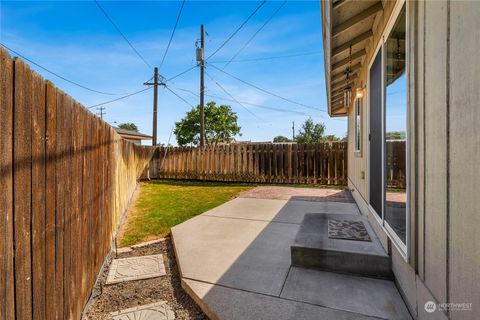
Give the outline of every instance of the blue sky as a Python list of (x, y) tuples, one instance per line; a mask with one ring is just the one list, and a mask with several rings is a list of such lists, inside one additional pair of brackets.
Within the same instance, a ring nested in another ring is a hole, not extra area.
[[(0, 41), (30, 59), (72, 80), (100, 91), (120, 93), (128, 93), (140, 90), (153, 73), (138, 57), (98, 9), (93, 1), (33, 2), (20, 1), (16, 2), (1, 1), (0, 28)], [(289, 1), (271, 21), (242, 52), (236, 59), (259, 58), (315, 51), (320, 53), (294, 58), (231, 63), (224, 71), (292, 100), (326, 110), (326, 98), (323, 62), (319, 1)], [(258, 5), (259, 1), (187, 1), (170, 49), (160, 73), (168, 78), (195, 65), (195, 42), (199, 37), (200, 24), (204, 23), (206, 32), (206, 56), (210, 55), (248, 16)], [(238, 114), (243, 136), (238, 139), (259, 141), (270, 140), (277, 135), (291, 136), (292, 120), (297, 127), (309, 116), (326, 124), (327, 133), (343, 137), (346, 131), (346, 119), (330, 119), (326, 113), (295, 105), (252, 88), (207, 65), (207, 72), (238, 100), (271, 107), (291, 110), (298, 113), (284, 113), (245, 105), (256, 117), (235, 102), (213, 98), (217, 103), (230, 104)], [(102, 6), (130, 41), (152, 66), (159, 66), (181, 3), (177, 1), (119, 2), (101, 1)], [(107, 105), (105, 119), (109, 123), (135, 122), (144, 133), (151, 133), (152, 91), (148, 91)], [(260, 27), (280, 5), (281, 1), (268, 1), (234, 38), (211, 59), (210, 63), (230, 59)], [(158, 139), (161, 144), (166, 142), (172, 127), (191, 107), (165, 89), (159, 89)], [(32, 66), (37, 71), (87, 107), (118, 97), (90, 92), (70, 84)], [(172, 89), (193, 105), (198, 103), (198, 97), (179, 89), (199, 92), (199, 70), (195, 69), (169, 83)], [(231, 98), (206, 76), (206, 94)]]
[(406, 86), (407, 82), (405, 73), (402, 75), (386, 88), (386, 132), (399, 131), (406, 132), (407, 118), (406, 120), (407, 112), (407, 101)]

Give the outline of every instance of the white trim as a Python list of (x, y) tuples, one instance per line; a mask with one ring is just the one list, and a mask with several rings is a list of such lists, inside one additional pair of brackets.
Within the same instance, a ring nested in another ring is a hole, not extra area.
[(386, 232), (389, 237), (392, 238), (392, 242), (394, 245), (398, 250), (401, 256), (406, 260), (407, 256), (407, 247), (401, 240), (390, 225), (389, 225), (387, 219), (386, 221), (385, 219), (383, 228)]

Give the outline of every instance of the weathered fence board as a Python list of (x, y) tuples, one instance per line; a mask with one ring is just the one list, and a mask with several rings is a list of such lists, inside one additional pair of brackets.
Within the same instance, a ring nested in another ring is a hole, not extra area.
[(11, 319), (15, 317), (14, 288), (15, 281), (14, 274), (14, 250), (13, 241), (14, 237), (13, 222), (13, 142), (12, 138), (13, 132), (13, 96), (14, 92), (13, 87), (13, 62), (8, 55), (6, 51), (0, 49), (0, 154), (0, 269), (0, 319)]
[(32, 281), (31, 258), (31, 234), (30, 230), (31, 220), (31, 116), (32, 112), (31, 89), (31, 73), (28, 72), (27, 67), (22, 61), (17, 60), (15, 64), (14, 97), (14, 117), (13, 124), (14, 128), (13, 136), (14, 176), (13, 191), (14, 197), (13, 201), (14, 211), (14, 237), (15, 249), (14, 253), (15, 263), (15, 293), (16, 315), (19, 319), (28, 319), (32, 318)]
[(32, 121), (32, 203), (36, 205), (32, 207), (32, 253), (33, 289), (33, 306), (39, 306), (33, 308), (33, 319), (46, 319), (45, 301), (46, 297), (45, 270), (45, 244), (46, 229), (45, 210), (46, 189), (45, 180), (45, 143), (44, 139), (45, 135), (45, 82), (37, 74), (33, 74), (33, 85), (32, 92), (33, 96)]
[(267, 183), (300, 183), (323, 184), (346, 184), (347, 178), (346, 163), (347, 144), (343, 142), (313, 144), (236, 144), (213, 146), (207, 146), (202, 148), (188, 147), (167, 147), (159, 148), (142, 177), (169, 179), (187, 179)]
[(12, 60), (4, 48), (0, 50), (0, 319), (79, 319), (102, 264), (111, 247), (121, 217), (127, 208), (138, 179), (154, 153), (155, 148), (138, 146), (124, 140), (108, 125), (49, 82), (44, 80), (19, 59)]

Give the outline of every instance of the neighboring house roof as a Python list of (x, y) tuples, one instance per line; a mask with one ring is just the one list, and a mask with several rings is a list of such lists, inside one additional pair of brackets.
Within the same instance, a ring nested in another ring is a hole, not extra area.
[(116, 127), (113, 127), (117, 132), (119, 134), (124, 138), (128, 139), (145, 140), (151, 140), (152, 138), (153, 137), (142, 133), (124, 129)]
[(375, 25), (375, 21), (380, 18), (383, 11), (383, 1), (379, 0), (350, 1), (344, 0), (333, 0), (331, 1), (321, 1), (322, 29), (322, 34), (324, 51), (325, 73), (328, 102), (328, 112), (330, 116), (343, 116), (347, 115), (347, 110), (343, 103), (344, 88), (348, 86), (345, 72), (350, 63), (350, 47), (351, 49), (351, 65), (350, 82), (353, 91), (359, 85), (354, 83), (360, 73), (365, 67), (365, 57), (369, 49), (368, 44), (374, 33), (373, 29)]

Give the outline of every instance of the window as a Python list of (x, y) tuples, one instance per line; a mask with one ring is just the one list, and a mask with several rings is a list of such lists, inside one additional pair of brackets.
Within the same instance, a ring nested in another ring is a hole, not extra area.
[(355, 133), (355, 153), (359, 155), (361, 155), (362, 140), (362, 116), (361, 118), (362, 110), (362, 98), (357, 98), (355, 101), (355, 117), (354, 121), (355, 127), (354, 131)]

